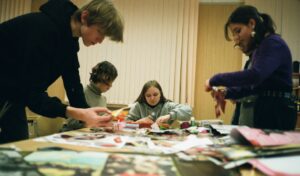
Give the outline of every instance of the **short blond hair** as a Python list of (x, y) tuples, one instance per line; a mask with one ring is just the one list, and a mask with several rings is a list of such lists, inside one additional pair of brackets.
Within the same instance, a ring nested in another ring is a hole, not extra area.
[(98, 25), (101, 29), (104, 35), (109, 37), (112, 40), (118, 42), (123, 42), (123, 38), (124, 24), (122, 17), (111, 1), (107, 0), (92, 0), (92, 1), (76, 11), (73, 15), (73, 18), (77, 21), (81, 21), (81, 15), (84, 10), (88, 11), (87, 24), (88, 26), (93, 25)]

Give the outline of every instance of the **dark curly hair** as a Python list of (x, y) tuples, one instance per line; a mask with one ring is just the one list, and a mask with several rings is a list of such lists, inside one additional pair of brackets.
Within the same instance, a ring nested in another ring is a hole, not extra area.
[(114, 81), (118, 75), (118, 73), (116, 68), (114, 65), (107, 61), (104, 61), (97, 64), (97, 65), (92, 68), (92, 72), (90, 74), (90, 78), (89, 80), (94, 83), (108, 83)]

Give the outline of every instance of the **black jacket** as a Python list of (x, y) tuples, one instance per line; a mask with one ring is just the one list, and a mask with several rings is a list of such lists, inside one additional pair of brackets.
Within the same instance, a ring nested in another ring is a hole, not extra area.
[(44, 116), (51, 117), (56, 117), (58, 116), (65, 117), (66, 105), (62, 104), (58, 98), (54, 97), (49, 97), (46, 91), (49, 86), (60, 76), (62, 76), (66, 92), (71, 106), (84, 108), (88, 107), (84, 97), (82, 84), (80, 83), (79, 70), (79, 64), (77, 54), (79, 47), (78, 38), (72, 37), (70, 22), (70, 17), (78, 7), (67, 0), (50, 0), (40, 8), (41, 12), (26, 14), (0, 24), (0, 79), (1, 83), (0, 90), (0, 99), (9, 100), (13, 102), (21, 102), (35, 112)]

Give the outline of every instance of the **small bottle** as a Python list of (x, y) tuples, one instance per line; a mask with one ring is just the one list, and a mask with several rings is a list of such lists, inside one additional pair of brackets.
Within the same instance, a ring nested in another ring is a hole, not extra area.
[(195, 118), (193, 117), (191, 117), (190, 124), (190, 126), (196, 126)]

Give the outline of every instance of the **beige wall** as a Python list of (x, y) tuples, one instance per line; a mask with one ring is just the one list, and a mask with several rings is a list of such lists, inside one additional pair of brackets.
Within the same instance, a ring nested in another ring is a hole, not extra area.
[[(200, 5), (199, 9), (198, 37), (197, 50), (196, 79), (194, 116), (198, 119), (215, 119), (214, 110), (214, 102), (209, 93), (204, 92), (204, 84), (205, 80), (217, 73), (223, 72), (236, 71), (241, 69), (242, 59), (242, 55), (240, 51), (233, 48), (233, 43), (225, 40), (224, 35), (224, 25), (229, 15), (236, 7), (236, 5)], [(221, 119), (227, 124), (231, 123), (230, 122), (233, 110), (233, 105), (229, 102), (227, 102), (226, 113), (221, 116)]]
[(196, 54), (196, 41), (198, 17), (198, 0), (114, 0), (115, 5), (120, 11), (125, 21), (124, 38), (124, 43), (115, 43), (106, 38), (102, 44), (91, 47), (84, 47), (80, 40), (80, 50), (78, 53), (80, 65), (80, 74), (83, 85), (88, 84), (89, 73), (91, 69), (96, 63), (107, 60), (117, 67), (119, 74), (118, 78), (114, 81), (114, 86), (105, 95), (109, 103), (122, 104), (130, 104), (135, 100), (141, 90), (142, 86), (149, 80), (157, 80), (163, 88), (164, 94), (167, 98), (178, 103), (187, 103), (193, 106), (194, 90), (194, 82)]

